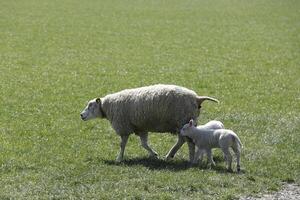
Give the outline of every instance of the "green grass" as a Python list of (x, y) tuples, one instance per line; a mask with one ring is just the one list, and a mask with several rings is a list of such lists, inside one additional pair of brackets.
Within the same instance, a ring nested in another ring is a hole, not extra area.
[[(300, 183), (300, 64), (300, 26), (299, 1), (286, 0), (238, 1), (233, 0), (213, 1), (192, 0), (184, 1), (172, 0), (160, 1), (76, 0), (52, 1), (42, 0), (0, 1), (0, 186), (0, 199), (110, 199), (114, 198), (145, 199), (230, 199), (279, 189), (283, 181)], [(105, 119), (83, 122), (78, 117), (87, 100), (123, 89), (148, 85), (155, 83), (170, 83), (184, 86), (194, 90), (199, 94), (213, 96), (220, 100), (220, 105), (205, 102), (199, 122), (204, 123), (211, 119), (219, 119), (229, 128), (238, 133), (245, 147), (242, 153), (242, 174), (225, 173), (225, 163), (219, 150), (213, 153), (218, 166), (214, 169), (187, 166), (188, 152), (186, 145), (180, 150), (173, 161), (167, 162), (162, 159), (177, 139), (169, 134), (150, 134), (150, 143), (161, 156), (160, 160), (148, 160), (146, 151), (140, 147), (138, 137), (131, 136), (126, 149), (126, 160), (120, 164), (114, 163), (118, 150), (119, 139)]]

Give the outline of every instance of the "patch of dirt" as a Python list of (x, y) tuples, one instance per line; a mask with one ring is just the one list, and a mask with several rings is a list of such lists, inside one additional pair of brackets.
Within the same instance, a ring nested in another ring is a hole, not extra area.
[(296, 184), (287, 184), (283, 186), (283, 187), (280, 191), (268, 194), (260, 195), (260, 197), (243, 197), (239, 199), (241, 200), (300, 200), (300, 186)]

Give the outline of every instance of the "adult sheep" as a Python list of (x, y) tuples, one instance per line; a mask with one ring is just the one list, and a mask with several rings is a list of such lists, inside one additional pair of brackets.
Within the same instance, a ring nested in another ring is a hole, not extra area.
[[(150, 156), (157, 156), (157, 154), (148, 144), (148, 132), (168, 132), (179, 135), (176, 143), (169, 152), (166, 157), (167, 159), (172, 158), (178, 150), (185, 142), (185, 138), (179, 134), (182, 127), (192, 119), (196, 121), (199, 115), (202, 102), (208, 100), (218, 102), (216, 99), (205, 96), (199, 96), (193, 91), (183, 87), (172, 85), (157, 84), (155, 85), (132, 89), (128, 89), (112, 94), (110, 94), (102, 98), (96, 98), (88, 102), (87, 106), (81, 113), (81, 117), (84, 121), (95, 118), (105, 118), (110, 121), (113, 128), (121, 138), (120, 151), (117, 157), (116, 162), (122, 162), (125, 148), (128, 138), (131, 133), (134, 133), (140, 137), (141, 145), (149, 152)], [(192, 162), (194, 158), (195, 146), (192, 141), (186, 140), (188, 141), (190, 160)]]

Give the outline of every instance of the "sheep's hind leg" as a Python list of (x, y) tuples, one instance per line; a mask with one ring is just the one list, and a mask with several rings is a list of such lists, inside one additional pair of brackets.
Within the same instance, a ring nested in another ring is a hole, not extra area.
[(166, 156), (166, 160), (169, 160), (173, 158), (176, 153), (185, 142), (184, 137), (179, 135), (178, 133), (178, 139), (176, 143), (170, 150)]
[(121, 162), (123, 159), (125, 149), (129, 136), (121, 136), (120, 149), (120, 151), (117, 157), (116, 162)]
[(146, 149), (149, 153), (150, 157), (152, 157), (157, 158), (158, 156), (157, 152), (154, 151), (148, 144), (148, 133), (139, 133), (141, 134), (137, 134), (139, 135), (142, 147)]

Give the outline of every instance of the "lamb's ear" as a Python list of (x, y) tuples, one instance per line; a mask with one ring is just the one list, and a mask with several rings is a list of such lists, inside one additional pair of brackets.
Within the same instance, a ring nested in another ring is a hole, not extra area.
[(189, 126), (193, 126), (194, 124), (193, 120), (192, 118), (189, 122)]
[(96, 100), (96, 104), (97, 102), (99, 104), (101, 101), (100, 97), (99, 99), (98, 97)]

